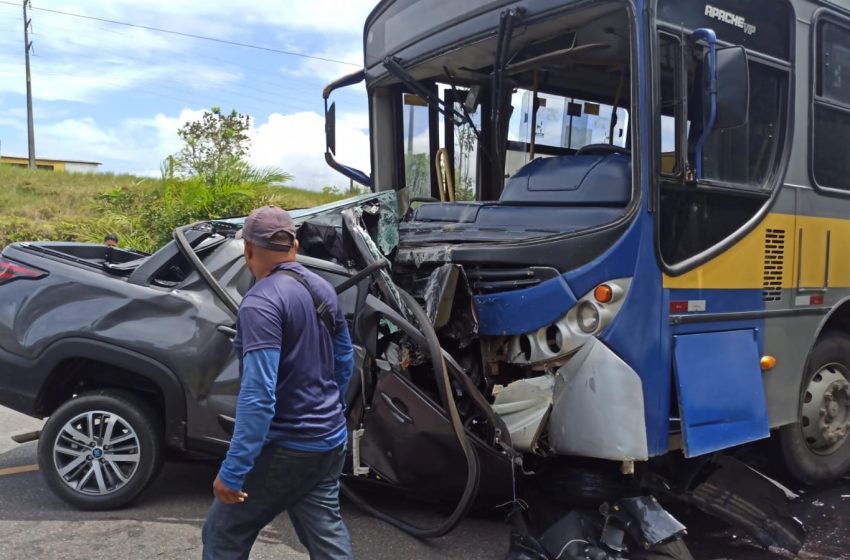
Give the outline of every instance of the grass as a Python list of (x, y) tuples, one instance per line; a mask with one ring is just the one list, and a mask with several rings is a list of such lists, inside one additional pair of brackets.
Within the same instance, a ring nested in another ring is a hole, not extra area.
[[(139, 214), (145, 211), (136, 204), (129, 204), (121, 211), (104, 211), (103, 200), (104, 193), (121, 193), (132, 200), (142, 200), (163, 189), (162, 180), (110, 173), (82, 174), (35, 170), (0, 164), (0, 249), (10, 242), (48, 240), (85, 241), (100, 241), (106, 233), (114, 231), (122, 233), (128, 239), (148, 248), (159, 243), (139, 225), (146, 223)], [(340, 194), (308, 191), (292, 187), (264, 187), (257, 193), (256, 200), (290, 209), (311, 207), (340, 199)], [(179, 189), (183, 183), (175, 182)]]

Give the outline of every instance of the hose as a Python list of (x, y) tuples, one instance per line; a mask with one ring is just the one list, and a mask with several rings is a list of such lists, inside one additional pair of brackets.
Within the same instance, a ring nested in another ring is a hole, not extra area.
[(436, 382), (442, 389), (447, 398), (447, 409), (451, 426), (464, 454), (467, 464), (467, 478), (465, 488), (457, 505), (451, 514), (439, 525), (429, 528), (418, 527), (381, 511), (368, 503), (361, 497), (343, 480), (342, 493), (350, 500), (367, 513), (415, 537), (424, 539), (441, 537), (453, 530), (467, 514), (478, 492), (480, 476), (480, 466), (478, 457), (470, 442), (460, 417), (451, 388), (447, 365), (436, 334), (425, 312), (414, 298), (404, 290), (398, 288), (399, 293), (419, 324), (420, 334), (424, 339), (433, 364)]

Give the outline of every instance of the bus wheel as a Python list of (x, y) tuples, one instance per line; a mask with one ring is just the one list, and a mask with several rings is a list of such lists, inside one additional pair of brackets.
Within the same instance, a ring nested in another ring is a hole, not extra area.
[(794, 477), (805, 484), (817, 484), (832, 481), (844, 475), (850, 468), (850, 365), (850, 336), (841, 332), (824, 333), (813, 349), (801, 390), (799, 422), (782, 427), (780, 431), (780, 442), (786, 465)]

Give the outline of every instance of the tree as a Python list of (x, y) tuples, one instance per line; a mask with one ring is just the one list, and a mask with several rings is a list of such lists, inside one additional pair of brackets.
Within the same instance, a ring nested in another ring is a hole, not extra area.
[(224, 114), (219, 107), (213, 107), (210, 111), (206, 111), (200, 120), (187, 123), (179, 129), (178, 134), (185, 144), (173, 158), (174, 171), (182, 175), (199, 177), (212, 186), (226, 179), (232, 179), (245, 173), (250, 167), (246, 160), (250, 146), (250, 140), (247, 133), (250, 127), (250, 117), (239, 113), (234, 109), (228, 114)]

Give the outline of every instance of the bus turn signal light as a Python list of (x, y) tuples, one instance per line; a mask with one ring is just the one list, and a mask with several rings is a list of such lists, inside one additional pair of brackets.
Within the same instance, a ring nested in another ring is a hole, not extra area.
[(776, 358), (774, 356), (764, 355), (760, 360), (760, 366), (762, 371), (767, 371), (775, 367), (777, 362)]
[(597, 301), (604, 304), (612, 301), (614, 294), (613, 289), (609, 285), (605, 284), (601, 284), (595, 288), (594, 292), (594, 296)]

